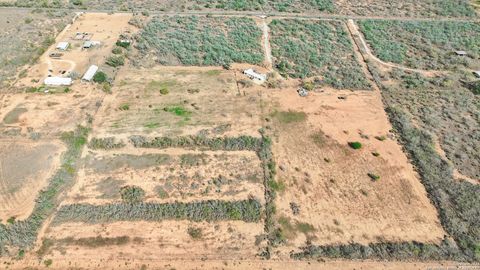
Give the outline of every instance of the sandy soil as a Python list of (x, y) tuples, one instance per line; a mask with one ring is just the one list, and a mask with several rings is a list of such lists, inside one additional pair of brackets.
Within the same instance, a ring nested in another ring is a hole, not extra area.
[[(28, 72), (28, 76), (17, 83), (17, 87), (28, 86), (34, 86), (41, 85), (43, 81), (48, 75), (65, 77), (73, 70), (82, 77), (90, 65), (95, 65), (100, 66), (104, 63), (106, 58), (111, 55), (111, 51), (115, 44), (121, 34), (135, 32), (135, 28), (127, 23), (132, 18), (131, 14), (82, 13), (76, 17), (76, 18), (73, 23), (69, 25), (57, 36), (56, 41), (39, 60), (37, 64), (31, 67)], [(74, 40), (77, 32), (84, 33), (82, 32), (90, 33), (91, 40), (100, 42), (100, 44), (90, 49), (83, 49), (82, 47), (85, 40)], [(57, 42), (69, 42), (71, 47), (66, 51), (60, 51), (56, 50)], [(64, 55), (60, 59), (53, 59), (48, 55), (53, 52), (59, 52)], [(66, 73), (62, 74), (64, 70)]]
[[(97, 108), (97, 102), (100, 102), (104, 94), (93, 85), (73, 85), (70, 93), (63, 93), (63, 89), (57, 89), (58, 93), (44, 93), (8, 94), (0, 98), (1, 105), (0, 120), (4, 120), (0, 125), (0, 133), (12, 128), (16, 128), (20, 130), (20, 135), (25, 136), (35, 133), (40, 133), (42, 137), (49, 137), (58, 135), (61, 131), (72, 130), (85, 119), (87, 114), (92, 114)], [(23, 108), (12, 121), (5, 121), (5, 117), (13, 111), (18, 110), (18, 108)]]
[[(189, 151), (178, 149), (157, 150), (153, 149), (122, 149), (121, 151), (107, 152), (91, 152), (85, 159), (85, 166), (79, 173), (78, 181), (63, 204), (78, 203), (105, 204), (120, 200), (120, 188), (129, 185), (134, 185), (142, 188), (146, 193), (146, 202), (171, 202), (180, 201), (184, 202), (213, 199), (228, 200), (244, 200), (252, 197), (257, 198), (260, 202), (264, 203), (262, 176), (260, 161), (254, 152), (244, 151), (235, 152), (211, 151)], [(159, 188), (163, 194), (159, 196)]]
[(14, 217), (18, 220), (22, 220), (29, 216), (33, 209), (38, 192), (48, 184), (48, 180), (54, 173), (59, 166), (61, 154), (66, 149), (60, 141), (38, 142), (34, 142), (26, 140), (0, 140), (0, 157), (0, 219), (4, 224), (9, 218)]
[[(443, 237), (444, 232), (440, 225), (435, 208), (430, 204), (425, 191), (402, 149), (390, 132), (391, 126), (383, 109), (379, 93), (375, 91), (343, 91), (326, 89), (320, 93), (315, 93), (306, 98), (300, 98), (293, 89), (270, 93), (274, 101), (278, 102), (277, 109), (285, 111), (304, 111), (307, 115), (307, 122), (292, 124), (274, 124), (275, 135), (274, 154), (279, 167), (277, 180), (286, 183), (286, 191), (280, 194), (276, 202), (279, 216), (288, 219), (290, 223), (303, 222), (313, 225), (315, 231), (306, 233), (294, 232), (290, 234), (290, 246), (285, 251), (303, 244), (307, 238), (316, 244), (347, 243), (351, 241), (364, 244), (381, 241), (406, 241), (437, 242)], [(353, 141), (360, 141), (364, 146), (359, 150), (352, 150), (347, 143)], [(300, 205), (300, 214), (294, 215), (290, 207), (290, 201)], [(373, 173), (380, 176), (380, 180), (372, 181), (367, 173)], [(384, 137), (385, 140), (376, 139), (375, 136)], [(380, 154), (376, 158), (374, 152)]]
[[(127, 134), (127, 135), (144, 133), (152, 135), (170, 136), (195, 134), (201, 131), (211, 132), (214, 127), (226, 127), (223, 132), (210, 135), (219, 136), (231, 136), (246, 135), (259, 136), (258, 130), (261, 126), (260, 108), (261, 98), (259, 90), (241, 89), (235, 82), (235, 78), (242, 76), (232, 71), (226, 71), (219, 68), (205, 67), (158, 67), (151, 69), (126, 69), (120, 72), (117, 77), (117, 83), (113, 90), (113, 95), (107, 97), (97, 119), (94, 123), (94, 137), (104, 137), (110, 135)], [(163, 109), (173, 107), (180, 107), (185, 110), (185, 115), (176, 115)], [(168, 94), (162, 95), (159, 90), (164, 87), (168, 90)], [(122, 111), (120, 107), (127, 103), (130, 109)]]
[[(164, 221), (162, 222), (120, 222), (109, 224), (89, 225), (74, 223), (69, 223), (58, 226), (50, 227), (45, 234), (45, 238), (52, 238), (56, 243), (47, 256), (55, 261), (71, 258), (89, 260), (98, 260), (105, 259), (113, 261), (126, 259), (139, 260), (148, 260), (156, 258), (167, 258), (173, 261), (186, 258), (195, 259), (224, 259), (228, 260), (254, 258), (260, 247), (255, 245), (256, 236), (263, 233), (263, 225), (259, 223), (247, 223), (239, 221), (233, 222), (217, 222), (213, 223), (181, 221)], [(78, 245), (72, 241), (57, 241), (69, 237), (77, 239), (81, 237), (95, 237), (98, 236), (108, 238), (130, 236), (130, 241), (123, 245), (100, 246), (96, 248)], [(201, 238), (193, 239), (188, 233), (188, 228), (196, 228), (201, 230)]]

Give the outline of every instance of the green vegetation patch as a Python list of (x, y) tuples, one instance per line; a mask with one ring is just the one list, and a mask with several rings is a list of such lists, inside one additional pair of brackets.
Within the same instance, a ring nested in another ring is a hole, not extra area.
[(163, 95), (167, 95), (174, 86), (176, 86), (178, 82), (175, 80), (158, 81), (152, 80), (147, 85), (145, 89), (147, 91), (159, 91), (159, 93)]
[(269, 1), (263, 0), (196, 0), (197, 3), (205, 8), (210, 8), (242, 11), (261, 10), (285, 12), (311, 11), (314, 10), (332, 12), (336, 9), (332, 0), (284, 0)]
[(164, 65), (174, 65), (178, 64), (191, 65), (224, 66), (235, 62), (242, 63), (260, 64), (264, 59), (261, 44), (262, 32), (251, 18), (212, 18), (191, 16), (181, 17), (161, 17), (159, 16), (152, 19), (145, 27), (139, 36), (136, 46), (139, 51), (146, 57), (151, 57), (150, 53), (154, 52), (153, 56), (157, 58), (157, 62)]
[[(478, 59), (480, 55), (480, 24), (473, 22), (435, 21), (410, 21), (388, 20), (361, 20), (359, 23), (360, 28), (373, 51), (381, 60), (405, 65), (412, 68), (441, 70), (442, 69), (450, 69), (458, 65), (474, 68), (480, 66)], [(454, 53), (456, 51), (466, 51), (468, 55), (464, 57), (458, 56)]]
[(105, 150), (122, 148), (126, 145), (121, 141), (119, 143), (114, 137), (107, 137), (103, 138), (92, 138), (87, 146), (91, 149), (103, 149)]
[(272, 117), (276, 119), (281, 123), (286, 124), (296, 123), (303, 122), (307, 119), (307, 114), (304, 112), (299, 112), (290, 110), (288, 111), (277, 111), (271, 114)]
[(191, 112), (185, 109), (183, 106), (179, 105), (178, 106), (174, 106), (166, 107), (165, 106), (164, 111), (172, 113), (177, 116), (179, 116), (187, 118), (191, 115)]
[(282, 76), (297, 78), (306, 78), (315, 76), (319, 76), (321, 83), (340, 89), (370, 89), (371, 85), (367, 80), (363, 71), (360, 65), (356, 60), (352, 44), (345, 26), (343, 22), (321, 21), (281, 20), (274, 20), (270, 23), (272, 54), (275, 59), (275, 66)]
[(357, 150), (362, 148), (362, 144), (359, 142), (348, 142), (348, 144), (352, 149), (356, 149)]
[(94, 224), (121, 221), (151, 221), (174, 220), (208, 221), (231, 220), (241, 220), (247, 222), (259, 222), (261, 215), (261, 204), (256, 200), (251, 199), (242, 201), (222, 201), (214, 200), (184, 203), (180, 202), (160, 204), (156, 203), (120, 203), (103, 205), (75, 204), (62, 206), (55, 217), (54, 223), (58, 224), (68, 222), (86, 222)]
[(120, 194), (123, 201), (127, 203), (137, 203), (143, 201), (143, 200), (145, 196), (145, 191), (141, 188), (137, 186), (125, 186), (120, 189)]
[(130, 142), (136, 147), (141, 148), (158, 148), (162, 149), (167, 148), (176, 148), (199, 149), (210, 150), (214, 151), (218, 150), (233, 151), (240, 151), (244, 150), (253, 151), (258, 151), (261, 147), (262, 143), (262, 139), (249, 136), (231, 137), (222, 137), (210, 138), (202, 136), (167, 137), (161, 137), (149, 138), (138, 135), (134, 135), (129, 137)]

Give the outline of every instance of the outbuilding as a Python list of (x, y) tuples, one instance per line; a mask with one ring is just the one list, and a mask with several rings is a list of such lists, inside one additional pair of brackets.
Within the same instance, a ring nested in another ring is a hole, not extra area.
[(458, 56), (466, 56), (467, 54), (467, 52), (465, 51), (455, 51), (455, 54)]
[(100, 42), (98, 41), (85, 41), (83, 45), (83, 48), (86, 49), (87, 49), (100, 44)]
[(476, 77), (480, 78), (480, 70), (478, 71), (474, 71), (473, 73)]
[(91, 65), (85, 73), (82, 79), (84, 81), (88, 81), (88, 82), (92, 80), (94, 76), (97, 72), (98, 70), (98, 66), (94, 65)]
[(46, 85), (55, 86), (69, 86), (72, 84), (72, 80), (71, 78), (57, 77), (48, 77), (44, 80), (44, 84)]
[(56, 49), (64, 51), (68, 49), (69, 45), (69, 43), (67, 42), (59, 42), (56, 47)]
[(259, 73), (252, 69), (248, 69), (243, 71), (243, 73), (248, 77), (253, 80), (256, 80), (262, 82), (262, 84), (265, 80), (266, 82), (267, 76), (264, 74)]

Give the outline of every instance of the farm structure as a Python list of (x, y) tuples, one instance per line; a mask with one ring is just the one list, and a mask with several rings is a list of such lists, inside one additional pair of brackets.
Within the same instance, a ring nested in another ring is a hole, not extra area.
[(72, 84), (72, 80), (71, 78), (55, 77), (48, 77), (44, 80), (44, 84), (46, 85), (55, 86), (69, 86)]
[(91, 81), (98, 70), (98, 66), (94, 65), (90, 66), (82, 78), (83, 81)]
[(265, 74), (258, 73), (258, 72), (251, 68), (243, 71), (243, 75), (244, 74), (251, 79), (255, 81), (258, 81), (262, 83), (266, 81), (267, 77)]
[(68, 49), (69, 45), (69, 43), (67, 42), (59, 42), (56, 47), (56, 49), (64, 51)]

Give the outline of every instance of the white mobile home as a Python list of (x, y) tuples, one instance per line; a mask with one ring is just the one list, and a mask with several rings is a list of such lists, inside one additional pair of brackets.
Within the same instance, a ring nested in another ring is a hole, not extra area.
[(44, 80), (44, 84), (46, 85), (53, 86), (69, 86), (72, 84), (72, 80), (71, 78), (55, 77), (48, 77)]
[(93, 65), (88, 68), (88, 69), (85, 73), (82, 79), (84, 81), (91, 81), (98, 70), (98, 66), (94, 65)]

